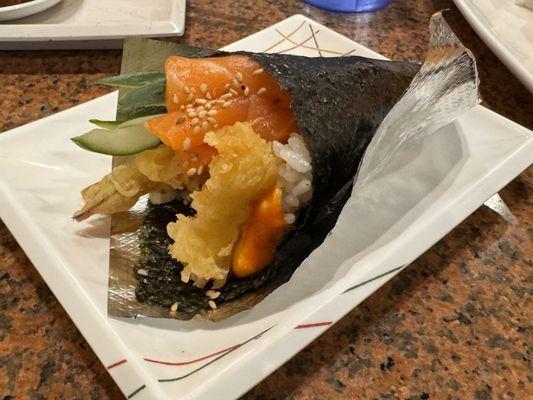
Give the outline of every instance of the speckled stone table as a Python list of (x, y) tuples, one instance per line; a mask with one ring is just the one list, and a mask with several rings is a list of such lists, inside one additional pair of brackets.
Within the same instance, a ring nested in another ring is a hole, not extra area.
[[(531, 167), (499, 193), (515, 218), (505, 218), (485, 206), (479, 209), (409, 267), (299, 354), (246, 395), (244, 399), (522, 399), (533, 398), (532, 346), (533, 240), (531, 189), (533, 185), (533, 171)], [(422, 61), (428, 37), (428, 19), (436, 11), (448, 8), (447, 20), (467, 46), (473, 50), (479, 62), (482, 96), (486, 106), (528, 127), (533, 128), (533, 98), (484, 45), (449, 0), (393, 0), (392, 5), (376, 13), (356, 15), (325, 12), (296, 1), (278, 0), (189, 0), (186, 33), (180, 40), (190, 44), (218, 47), (234, 41), (295, 13), (302, 13), (391, 58)], [(0, 221), (0, 399), (124, 399), (121, 393), (4, 225)], [(94, 79), (119, 72), (121, 51), (40, 51), (36, 52), (0, 52), (0, 132), (58, 112), (106, 93), (106, 88), (87, 85)]]

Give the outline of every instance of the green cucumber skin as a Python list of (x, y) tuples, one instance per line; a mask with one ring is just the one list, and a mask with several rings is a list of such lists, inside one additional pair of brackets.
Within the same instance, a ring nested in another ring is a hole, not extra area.
[(94, 129), (84, 134), (70, 139), (75, 143), (82, 148), (97, 153), (118, 156), (123, 156), (136, 154), (143, 151), (157, 147), (161, 142), (157, 137), (145, 130), (143, 124), (136, 124), (138, 125), (124, 127), (111, 130), (101, 129)]
[(109, 121), (94, 119), (90, 119), (89, 122), (99, 127), (100, 128), (110, 130), (117, 128), (120, 123), (119, 121)]
[(88, 121), (101, 128), (111, 130), (118, 128), (128, 127), (143, 123), (151, 119), (152, 119), (160, 116), (164, 114), (154, 114), (156, 115), (151, 115), (135, 118), (124, 122), (116, 121), (109, 121), (94, 119)]

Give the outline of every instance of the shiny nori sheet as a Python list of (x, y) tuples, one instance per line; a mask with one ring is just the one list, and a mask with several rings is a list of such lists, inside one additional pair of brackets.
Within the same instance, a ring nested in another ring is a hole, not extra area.
[[(312, 157), (314, 194), (310, 203), (300, 211), (294, 227), (279, 247), (274, 262), (257, 275), (243, 280), (229, 279), (216, 302), (219, 307), (217, 320), (223, 318), (250, 306), (238, 307), (239, 302), (245, 303), (253, 290), (260, 291), (252, 305), (289, 279), (295, 270), (313, 249), (319, 246), (333, 227), (343, 206), (351, 193), (352, 183), (365, 150), (385, 115), (399, 99), (418, 70), (418, 66), (405, 62), (375, 60), (355, 56), (335, 58), (313, 58), (275, 54), (259, 54), (239, 52), (256, 60), (291, 94), (291, 105), (301, 134)], [(169, 306), (176, 301), (180, 304), (179, 309), (192, 315), (208, 308), (205, 291), (184, 283), (179, 280), (181, 265), (168, 255), (167, 250), (171, 241), (166, 232), (166, 224), (175, 220), (175, 216), (183, 207), (175, 202), (168, 205), (151, 206), (141, 231), (141, 260), (135, 268), (141, 267), (149, 271), (149, 277), (137, 276), (139, 283), (136, 293), (138, 301)], [(177, 45), (175, 54), (181, 55), (185, 49), (189, 57), (222, 56), (228, 53)]]

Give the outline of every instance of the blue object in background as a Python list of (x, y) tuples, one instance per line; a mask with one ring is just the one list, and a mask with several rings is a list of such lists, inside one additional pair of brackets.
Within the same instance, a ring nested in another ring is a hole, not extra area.
[(392, 1), (390, 0), (305, 0), (306, 3), (325, 9), (332, 11), (353, 12), (371, 12), (386, 6)]

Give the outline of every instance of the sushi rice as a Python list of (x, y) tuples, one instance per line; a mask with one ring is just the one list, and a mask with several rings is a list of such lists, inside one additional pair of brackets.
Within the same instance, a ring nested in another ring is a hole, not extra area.
[(296, 216), (295, 214), (300, 207), (311, 199), (312, 195), (312, 174), (311, 157), (300, 135), (293, 132), (285, 145), (277, 141), (273, 141), (273, 148), (275, 155), (285, 162), (279, 169), (280, 185), (283, 189), (282, 204), (283, 211), (285, 212), (285, 221), (289, 224), (294, 223)]

